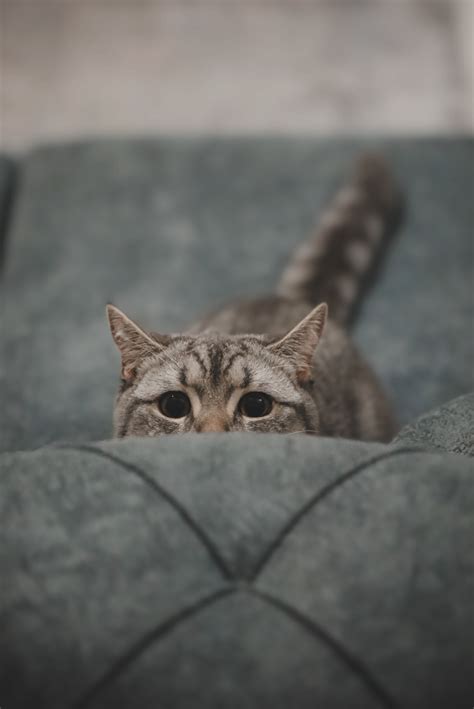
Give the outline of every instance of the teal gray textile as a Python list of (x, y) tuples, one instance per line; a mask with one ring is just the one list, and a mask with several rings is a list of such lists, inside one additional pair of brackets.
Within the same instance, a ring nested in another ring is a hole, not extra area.
[(418, 444), (426, 449), (439, 450), (467, 455), (474, 456), (474, 392), (457, 398), (441, 407), (422, 416), (413, 423), (408, 425), (402, 429), (396, 439), (398, 443), (413, 444)]
[[(109, 140), (42, 148), (26, 156), (19, 166), (19, 183), (8, 241), (8, 256), (1, 296), (4, 302), (4, 377), (0, 425), (3, 450), (29, 449), (58, 440), (87, 441), (110, 437), (112, 404), (118, 373), (118, 357), (105, 323), (104, 306), (109, 299), (147, 325), (175, 332), (206, 310), (235, 297), (259, 294), (271, 289), (292, 248), (307, 236), (327, 199), (347, 173), (353, 157), (367, 146), (367, 141), (270, 138)], [(473, 141), (466, 139), (378, 141), (374, 145), (385, 152), (395, 168), (408, 199), (405, 224), (387, 256), (384, 267), (364, 305), (355, 328), (355, 337), (385, 382), (402, 423), (473, 388), (473, 339), (465, 335), (472, 322)]]
[(469, 457), (417, 451), (407, 446), (389, 446), (285, 435), (203, 434), (150, 440), (131, 439), (63, 449), (47, 448), (34, 452), (4, 454), (0, 459), (1, 572), (0, 697), (8, 709), (51, 709), (157, 707), (161, 709), (286, 709), (398, 707), (436, 709), (467, 706), (472, 699), (473, 497), (473, 463)]
[(8, 230), (10, 212), (13, 200), (14, 176), (14, 165), (11, 160), (4, 156), (0, 156), (0, 268), (1, 270), (3, 258), (6, 234)]

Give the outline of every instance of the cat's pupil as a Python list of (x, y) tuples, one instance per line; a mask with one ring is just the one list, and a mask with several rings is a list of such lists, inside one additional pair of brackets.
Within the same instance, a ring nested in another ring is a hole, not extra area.
[(186, 416), (190, 413), (191, 407), (190, 401), (187, 395), (180, 391), (172, 391), (164, 393), (159, 399), (158, 404), (161, 412), (168, 418), (182, 418)]
[(273, 406), (273, 402), (270, 396), (261, 392), (251, 392), (246, 394), (240, 399), (239, 406), (239, 410), (244, 416), (252, 418), (267, 416), (271, 411)]

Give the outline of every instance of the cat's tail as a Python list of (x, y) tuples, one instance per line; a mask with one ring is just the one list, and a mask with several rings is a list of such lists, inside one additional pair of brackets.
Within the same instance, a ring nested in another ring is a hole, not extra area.
[(312, 237), (298, 248), (282, 275), (277, 291), (280, 296), (316, 304), (325, 301), (328, 305), (331, 318), (342, 325), (348, 325), (351, 321), (391, 234), (399, 223), (402, 212), (402, 200), (396, 181), (383, 158), (375, 154), (368, 154), (361, 157), (356, 163), (352, 178), (340, 190), (323, 214), (318, 226)]

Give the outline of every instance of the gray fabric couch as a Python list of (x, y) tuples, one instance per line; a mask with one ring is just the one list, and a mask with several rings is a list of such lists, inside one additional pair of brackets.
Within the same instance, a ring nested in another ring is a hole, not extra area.
[(5, 239), (9, 224), (9, 219), (11, 212), (11, 206), (13, 202), (13, 196), (15, 177), (14, 163), (4, 156), (0, 155), (0, 267), (1, 267), (4, 255)]
[(149, 708), (257, 709), (278, 708), (460, 707), (472, 705), (473, 578), (473, 442), (472, 237), (473, 144), (469, 139), (378, 141), (391, 159), (410, 200), (406, 221), (356, 322), (355, 337), (385, 382), (404, 426), (394, 444), (384, 445), (296, 436), (191, 435), (183, 438), (110, 441), (110, 413), (119, 364), (105, 324), (103, 304), (110, 299), (146, 324), (175, 331), (205, 309), (236, 296), (270, 290), (289, 251), (304, 236), (353, 157), (367, 140), (227, 139), (101, 141), (38, 149), (14, 164), (0, 161), (0, 207), (5, 256), (1, 284), (3, 301), (0, 502), (0, 706), (10, 709)]

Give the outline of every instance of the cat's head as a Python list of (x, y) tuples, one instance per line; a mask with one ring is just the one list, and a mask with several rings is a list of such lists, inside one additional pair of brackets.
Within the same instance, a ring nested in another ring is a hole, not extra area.
[(312, 384), (312, 359), (323, 330), (327, 315), (327, 305), (321, 304), (282, 338), (272, 338), (261, 335), (224, 335), (208, 332), (196, 335), (162, 335), (145, 331), (112, 305), (106, 307), (113, 338), (121, 354), (121, 385), (116, 401), (114, 415), (114, 432), (116, 436), (156, 436), (169, 433), (233, 431), (270, 432), (319, 432), (319, 414), (310, 392)]

